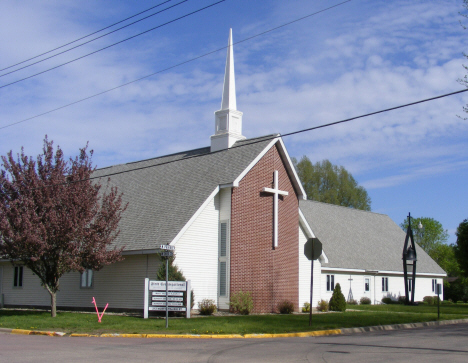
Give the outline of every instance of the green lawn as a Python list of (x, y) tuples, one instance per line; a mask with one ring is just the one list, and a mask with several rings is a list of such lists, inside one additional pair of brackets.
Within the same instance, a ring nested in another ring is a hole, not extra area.
[[(364, 311), (350, 311), (343, 313), (313, 314), (313, 327), (308, 326), (308, 314), (280, 315), (265, 315), (210, 317), (198, 317), (190, 319), (180, 318), (169, 318), (169, 329), (165, 329), (165, 319), (159, 318), (143, 319), (139, 317), (134, 317), (114, 315), (104, 315), (102, 322), (98, 324), (96, 314), (84, 313), (58, 312), (57, 318), (50, 318), (50, 313), (41, 311), (7, 310), (0, 310), (0, 328), (14, 328), (32, 330), (52, 330), (70, 333), (135, 333), (216, 334), (279, 333), (296, 332), (379, 325), (434, 321), (437, 317), (435, 307), (408, 307), (400, 305), (384, 306), (355, 306), (351, 307)], [(460, 309), (456, 304), (449, 312), (441, 308), (441, 319), (449, 319), (468, 318), (468, 305)]]
[[(437, 314), (437, 305), (423, 305), (421, 304), (417, 306), (407, 306), (399, 304), (390, 304), (388, 305), (382, 304), (380, 305), (347, 305), (348, 309), (360, 310), (368, 312), (372, 311), (377, 312), (397, 312), (420, 313), (428, 313)], [(440, 310), (441, 314), (457, 314), (468, 315), (468, 304), (440, 304)]]

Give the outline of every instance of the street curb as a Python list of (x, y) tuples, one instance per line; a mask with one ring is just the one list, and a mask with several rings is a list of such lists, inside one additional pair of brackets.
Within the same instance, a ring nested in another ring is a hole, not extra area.
[[(194, 335), (196, 334), (130, 334), (104, 333), (99, 335), (83, 333), (72, 333), (67, 336), (72, 337), (91, 337), (114, 338), (155, 338), (178, 339), (253, 339), (303, 337), (312, 337), (332, 335), (355, 334), (370, 332), (386, 331), (408, 329), (455, 324), (464, 323), (468, 323), (468, 319), (456, 319), (452, 320), (447, 320), (427, 322), (375, 326), (337, 329), (326, 330), (305, 332), (269, 334), (228, 334), (224, 335), (206, 334)], [(36, 335), (60, 337), (68, 335), (64, 332), (42, 331), (18, 329), (0, 328), (0, 332), (21, 335)]]
[(468, 323), (468, 319), (456, 319), (452, 320), (447, 320), (426, 322), (414, 323), (399, 324), (389, 325), (371, 326), (367, 327), (347, 328), (341, 328), (342, 334), (351, 334), (368, 332), (385, 331), (397, 330), (418, 328), (444, 325), (464, 323)]

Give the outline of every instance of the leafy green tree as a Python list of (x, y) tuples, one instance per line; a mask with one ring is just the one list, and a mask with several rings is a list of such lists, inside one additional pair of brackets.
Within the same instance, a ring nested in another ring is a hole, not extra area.
[(329, 160), (324, 160), (313, 164), (307, 156), (303, 156), (299, 162), (293, 157), (293, 161), (301, 181), (309, 199), (322, 202), (371, 211), (371, 200), (366, 190), (358, 184), (351, 174), (342, 166), (333, 165)]
[(451, 244), (449, 245), (444, 243), (440, 243), (435, 246), (431, 251), (430, 255), (445, 272), (451, 277), (455, 277), (460, 276), (460, 268), (455, 253), (455, 245)]
[[(421, 217), (419, 218), (412, 218), (411, 225), (413, 231), (413, 235), (416, 243), (434, 259), (436, 259), (436, 253), (435, 249), (438, 248), (440, 249), (439, 245), (445, 244), (448, 239), (449, 235), (447, 230), (445, 230), (440, 222), (432, 218), (426, 217)], [(408, 221), (406, 218), (400, 226), (406, 233), (408, 225)], [(424, 228), (420, 229), (419, 230), (419, 226), (420, 222)]]
[(341, 287), (339, 283), (337, 283), (334, 288), (332, 296), (329, 302), (329, 310), (332, 311), (342, 311), (342, 312), (346, 311), (346, 300), (341, 290)]
[(455, 255), (459, 264), (461, 271), (462, 275), (468, 278), (468, 219), (466, 219), (460, 223), (457, 229), (456, 234), (457, 238), (455, 250)]

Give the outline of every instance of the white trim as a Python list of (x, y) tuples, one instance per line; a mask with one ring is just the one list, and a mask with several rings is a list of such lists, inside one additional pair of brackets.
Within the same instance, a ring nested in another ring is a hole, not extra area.
[(292, 180), (295, 190), (298, 191), (298, 197), (306, 201), (307, 196), (305, 191), (302, 186), (302, 184), (297, 174), (284, 144), (280, 135), (278, 135), (267, 145), (240, 175), (236, 178), (232, 184), (233, 187), (238, 187), (241, 180), (258, 162), (266, 153), (274, 145), (279, 141), (280, 146), (279, 148), (279, 152), (282, 157), (286, 159), (286, 162), (284, 163), (286, 170), (288, 174), (293, 176)]
[(305, 191), (293, 165), (286, 148), (283, 142), (281, 137), (279, 137), (279, 141), (281, 145), (280, 154), (282, 150), (282, 156), (286, 158), (287, 162), (287, 169), (289, 173), (292, 173), (297, 183), (296, 187), (298, 187), (300, 191), (299, 195), (303, 200), (307, 200), (307, 196)]
[(242, 180), (245, 175), (255, 166), (258, 162), (269, 150), (278, 140), (278, 137), (275, 137), (257, 156), (247, 167), (232, 183), (233, 187), (238, 187), (239, 185), (240, 180)]
[(299, 223), (302, 228), (307, 232), (307, 237), (310, 238), (314, 238), (316, 237), (309, 225), (307, 221), (300, 208), (299, 209)]
[(321, 264), (328, 263), (329, 261), (327, 256), (326, 255), (326, 254), (322, 248), (322, 253), (320, 257), (319, 256), (319, 260)]
[[(373, 275), (404, 275), (404, 273), (403, 272), (395, 271), (386, 271), (382, 270), (376, 271), (372, 271), (360, 269), (352, 269), (338, 268), (326, 267), (322, 267), (322, 271), (351, 272), (363, 273)], [(416, 276), (434, 276), (443, 277), (447, 274), (428, 273), (416, 273)]]
[(231, 188), (233, 187), (233, 183), (229, 183), (227, 184), (223, 184), (219, 185), (219, 187), (220, 189)]
[(205, 201), (193, 215), (190, 219), (169, 244), (174, 245), (180, 239), (190, 226), (196, 219), (201, 213), (203, 210), (208, 204), (216, 195), (219, 191), (220, 189), (218, 185)]

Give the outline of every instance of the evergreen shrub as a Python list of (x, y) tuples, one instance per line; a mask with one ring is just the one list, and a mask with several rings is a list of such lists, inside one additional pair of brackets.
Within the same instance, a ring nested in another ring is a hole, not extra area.
[(277, 306), (278, 311), (282, 314), (292, 314), (294, 311), (294, 303), (290, 302), (292, 301), (285, 300), (285, 301), (280, 302)]
[(399, 296), (398, 299), (398, 304), (405, 304), (406, 299), (405, 296)]
[(342, 311), (342, 312), (346, 311), (346, 300), (341, 290), (341, 286), (338, 282), (335, 286), (332, 296), (329, 302), (329, 310), (332, 311)]
[[(175, 256), (174, 256), (162, 261), (156, 277), (158, 281), (166, 281), (166, 264), (169, 260), (168, 273), (168, 281), (186, 281), (186, 279), (182, 272), (178, 267), (178, 266), (174, 264)], [(191, 310), (194, 306), (195, 296), (193, 288), (191, 291)], [(186, 303), (186, 301), (183, 302)]]
[(216, 312), (217, 309), (216, 308), (215, 301), (211, 299), (203, 299), (202, 301), (198, 302), (198, 308), (200, 315), (211, 315)]
[(362, 297), (360, 300), (360, 304), (362, 305), (366, 305), (371, 304), (371, 299), (367, 297)]
[(230, 304), (231, 310), (235, 313), (237, 313), (243, 315), (249, 315), (253, 308), (253, 302), (252, 297), (250, 292), (245, 292), (239, 291), (231, 296), (230, 300)]

